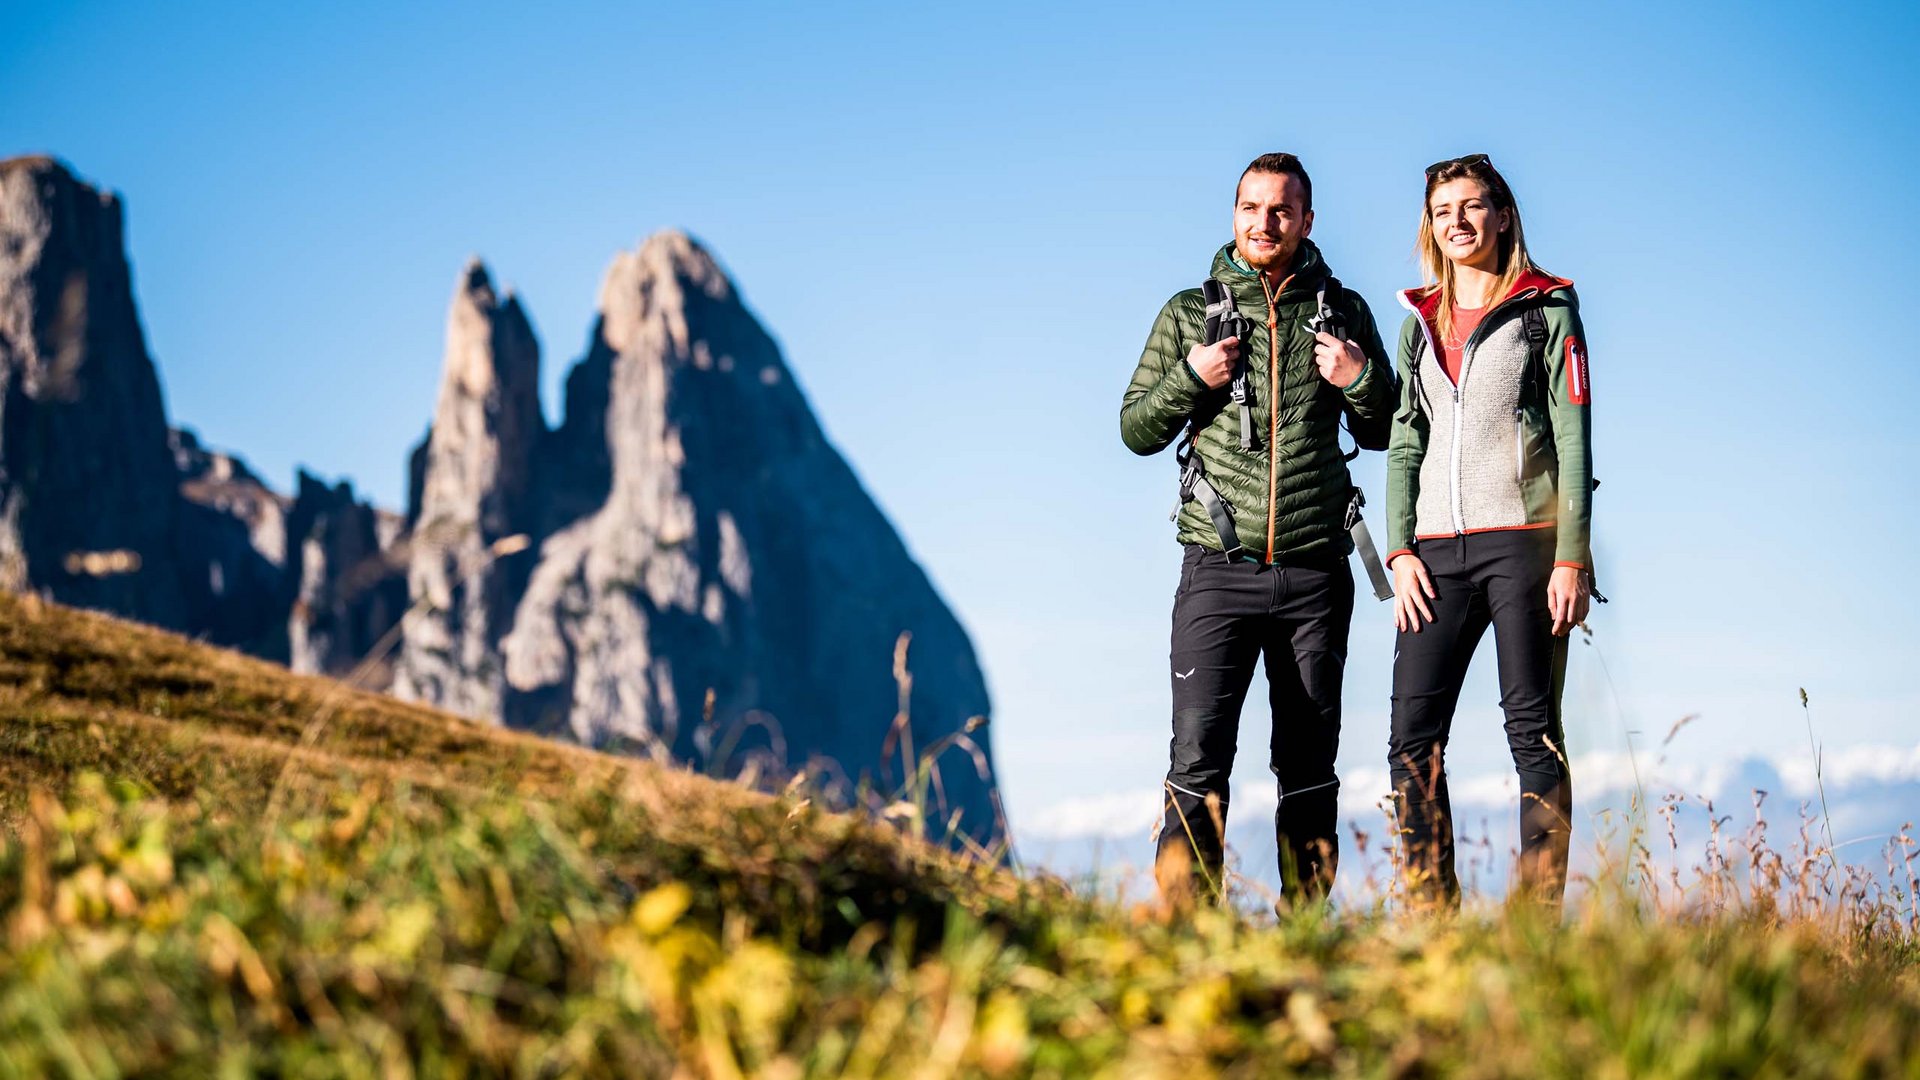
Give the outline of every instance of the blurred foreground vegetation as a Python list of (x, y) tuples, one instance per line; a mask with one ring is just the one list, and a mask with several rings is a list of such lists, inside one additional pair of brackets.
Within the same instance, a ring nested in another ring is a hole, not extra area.
[(1810, 911), (1726, 895), (1709, 907), (1651, 903), (1597, 889), (1561, 923), (1523, 908), (1437, 919), (1376, 909), (1262, 920), (1219, 910), (1176, 921), (955, 857), (873, 821), (825, 811), (797, 790), (782, 797), (466, 723), (108, 619), (0, 597), (0, 1076), (100, 1076), (1269, 1076), (1288, 1071), (1389, 1076), (1920, 1076), (1920, 959), (1900, 892)]

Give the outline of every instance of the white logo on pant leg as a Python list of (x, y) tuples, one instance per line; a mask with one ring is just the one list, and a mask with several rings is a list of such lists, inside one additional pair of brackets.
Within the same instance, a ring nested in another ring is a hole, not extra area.
[(1197, 668), (1194, 668), (1185, 673), (1174, 672), (1175, 677), (1183, 680), (1192, 675)]

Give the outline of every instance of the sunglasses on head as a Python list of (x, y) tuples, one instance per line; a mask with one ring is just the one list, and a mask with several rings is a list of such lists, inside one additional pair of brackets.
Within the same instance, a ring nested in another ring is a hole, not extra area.
[(1426, 167), (1425, 174), (1429, 179), (1442, 169), (1448, 166), (1457, 165), (1465, 167), (1481, 164), (1490, 164), (1490, 157), (1482, 152), (1457, 158), (1441, 160)]

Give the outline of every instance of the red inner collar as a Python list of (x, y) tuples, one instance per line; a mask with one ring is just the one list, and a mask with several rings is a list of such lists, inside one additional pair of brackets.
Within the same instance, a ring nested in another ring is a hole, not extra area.
[[(1506, 295), (1487, 307), (1495, 307), (1530, 289), (1545, 293), (1561, 288), (1571, 287), (1573, 283), (1569, 280), (1552, 276), (1530, 268), (1520, 276)], [(1435, 318), (1440, 303), (1441, 291), (1437, 284), (1407, 290), (1403, 294), (1409, 303), (1422, 317), (1430, 322)]]

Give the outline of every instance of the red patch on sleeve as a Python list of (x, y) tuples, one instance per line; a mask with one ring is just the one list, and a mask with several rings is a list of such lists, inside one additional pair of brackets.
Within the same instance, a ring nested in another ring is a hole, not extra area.
[(1577, 338), (1570, 336), (1566, 340), (1566, 364), (1568, 401), (1575, 405), (1588, 405), (1590, 397), (1589, 375), (1585, 348)]

